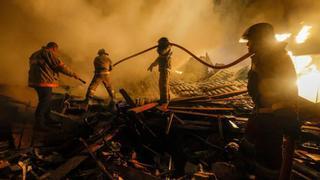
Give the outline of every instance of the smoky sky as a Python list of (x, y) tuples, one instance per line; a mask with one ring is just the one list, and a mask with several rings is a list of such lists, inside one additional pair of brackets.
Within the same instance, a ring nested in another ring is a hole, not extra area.
[[(93, 71), (92, 62), (99, 48), (105, 48), (114, 62), (122, 58), (154, 45), (160, 37), (168, 37), (170, 41), (180, 44), (197, 54), (204, 55), (206, 51), (214, 62), (225, 63), (246, 53), (246, 46), (238, 43), (238, 39), (246, 28), (256, 22), (269, 22), (274, 24), (276, 31), (283, 32), (297, 28), (300, 22), (319, 23), (318, 11), (320, 7), (320, 2), (315, 0), (196, 0), (75, 0), (0, 0), (0, 53), (1, 57), (0, 76), (0, 84), (27, 86), (28, 60), (31, 53), (39, 49), (49, 41), (54, 41), (58, 43), (64, 58), (63, 60), (82, 77), (89, 82)], [(114, 84), (117, 88), (128, 82), (136, 81), (148, 75), (147, 67), (158, 55), (153, 51), (138, 57), (127, 63), (122, 64), (115, 68), (112, 75)], [(173, 68), (178, 67), (188, 60), (189, 56), (174, 48), (173, 61)]]

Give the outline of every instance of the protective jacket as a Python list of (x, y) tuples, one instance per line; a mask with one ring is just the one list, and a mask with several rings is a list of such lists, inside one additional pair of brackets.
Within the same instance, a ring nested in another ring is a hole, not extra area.
[(94, 61), (95, 73), (96, 74), (109, 74), (112, 69), (112, 62), (110, 58), (106, 55), (102, 54), (102, 55), (97, 56)]
[(271, 107), (277, 104), (289, 104), (293, 105), (296, 101), (298, 96), (298, 92), (296, 84), (297, 79), (295, 70), (292, 62), (285, 49), (285, 44), (279, 43), (271, 47), (266, 48), (260, 47), (252, 58), (252, 62), (251, 69), (248, 75), (248, 91), (250, 96), (251, 96), (257, 107)]
[(67, 67), (55, 54), (45, 47), (43, 47), (43, 48), (33, 53), (29, 59), (29, 63), (30, 67), (29, 72), (28, 85), (31, 87), (55, 87), (59, 86), (58, 82), (59, 78), (59, 73), (62, 73), (66, 75), (71, 77), (75, 77), (77, 75)]
[(163, 49), (159, 49), (158, 47), (157, 51), (159, 55), (155, 61), (154, 63), (155, 65), (158, 64), (159, 72), (170, 71), (171, 67), (171, 54), (172, 56), (171, 46), (169, 46)]

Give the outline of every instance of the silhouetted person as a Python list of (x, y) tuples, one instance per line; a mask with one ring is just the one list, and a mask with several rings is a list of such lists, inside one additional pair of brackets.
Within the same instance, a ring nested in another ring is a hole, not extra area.
[(112, 68), (112, 62), (110, 58), (108, 57), (108, 53), (106, 53), (105, 49), (101, 49), (98, 51), (98, 55), (94, 60), (95, 73), (93, 78), (88, 88), (86, 95), (86, 101), (88, 102), (90, 98), (92, 98), (93, 97), (97, 87), (101, 84), (103, 84), (107, 91), (111, 99), (111, 102), (114, 101), (114, 95), (113, 90), (111, 84), (111, 80), (110, 75)]
[(159, 55), (155, 61), (149, 66), (148, 70), (152, 72), (153, 67), (157, 66), (158, 64), (159, 68), (159, 82), (160, 100), (160, 104), (165, 106), (165, 109), (168, 104), (170, 99), (169, 88), (169, 78), (171, 66), (171, 56), (172, 54), (171, 47), (170, 43), (168, 39), (164, 37), (163, 37), (158, 40), (158, 46), (157, 51)]
[(28, 85), (36, 90), (38, 97), (39, 102), (38, 103), (35, 114), (36, 123), (35, 126), (42, 128), (49, 124), (54, 125), (59, 125), (60, 123), (55, 121), (49, 117), (50, 111), (50, 105), (52, 94), (52, 88), (59, 86), (58, 82), (59, 78), (59, 73), (61, 73), (74, 78), (79, 79), (78, 75), (69, 69), (57, 56), (58, 47), (57, 43), (53, 42), (49, 42), (46, 46), (35, 52), (31, 55), (29, 63), (30, 63), (29, 76)]
[[(255, 53), (252, 57), (251, 69), (248, 74), (248, 92), (255, 104), (252, 116), (248, 122), (246, 133), (247, 140), (253, 144), (255, 148), (257, 164), (272, 170), (281, 170), (280, 179), (287, 179), (290, 174), (292, 163), (292, 158), (294, 150), (294, 140), (297, 136), (299, 132), (299, 123), (297, 117), (297, 103), (298, 93), (296, 83), (297, 78), (293, 64), (285, 49), (286, 43), (277, 43), (272, 25), (265, 23), (260, 23), (249, 27), (242, 37), (248, 40), (247, 44), (249, 52)], [(284, 153), (282, 157), (282, 149)], [(285, 136), (285, 141), (282, 140)], [(283, 150), (282, 145), (284, 146)]]

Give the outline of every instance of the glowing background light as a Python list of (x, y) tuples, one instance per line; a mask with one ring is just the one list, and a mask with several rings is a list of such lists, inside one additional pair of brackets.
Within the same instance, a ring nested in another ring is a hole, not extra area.
[(310, 30), (312, 27), (313, 26), (309, 26), (305, 25), (305, 27), (304, 25), (298, 34), (295, 39), (296, 41), (296, 43), (300, 44), (305, 42), (308, 38), (310, 34)]
[(282, 34), (276, 34), (275, 37), (277, 41), (281, 42), (287, 40), (290, 36), (291, 38), (291, 33), (284, 33)]
[(313, 59), (313, 57), (309, 55), (299, 56), (294, 56), (290, 51), (289, 54), (294, 64), (297, 75), (298, 76), (297, 83), (299, 95), (300, 96), (310, 101), (315, 103), (319, 102), (319, 98), (320, 82), (320, 73), (315, 64), (313, 64), (315, 59)]
[(178, 74), (182, 74), (184, 72), (176, 70), (174, 72)]

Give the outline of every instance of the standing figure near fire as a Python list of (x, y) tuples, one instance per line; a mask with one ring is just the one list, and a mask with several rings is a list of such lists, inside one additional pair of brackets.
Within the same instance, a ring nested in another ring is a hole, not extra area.
[(59, 86), (58, 82), (59, 78), (59, 73), (62, 73), (68, 76), (76, 79), (81, 80), (77, 74), (72, 71), (57, 57), (58, 47), (57, 43), (53, 42), (49, 42), (46, 46), (37, 51), (33, 53), (29, 59), (30, 68), (29, 71), (28, 85), (36, 90), (38, 97), (39, 102), (38, 103), (35, 114), (36, 123), (35, 126), (36, 127), (44, 128), (47, 124), (57, 125), (61, 123), (49, 118), (50, 110), (50, 105), (52, 94), (52, 88)]
[(110, 73), (112, 69), (112, 62), (110, 58), (107, 56), (110, 54), (106, 53), (105, 49), (101, 49), (98, 51), (98, 55), (94, 60), (95, 73), (93, 78), (88, 88), (86, 95), (86, 101), (88, 102), (90, 98), (92, 98), (93, 97), (97, 87), (102, 83), (106, 89), (111, 99), (111, 102), (115, 101), (114, 100), (114, 96), (112, 88), (111, 83)]
[(255, 104), (252, 116), (248, 122), (246, 133), (246, 139), (255, 146), (256, 158), (257, 164), (272, 170), (280, 171), (280, 179), (289, 179), (292, 165), (292, 159), (294, 151), (294, 141), (299, 133), (299, 123), (297, 117), (297, 103), (298, 93), (296, 83), (297, 78), (293, 64), (285, 49), (286, 43), (281, 43), (276, 41), (273, 26), (267, 23), (258, 23), (247, 29), (243, 36), (244, 39), (248, 40), (247, 44), (249, 52), (255, 53), (252, 57), (251, 69), (248, 74), (248, 92)]
[(171, 67), (171, 56), (172, 54), (171, 47), (170, 43), (168, 39), (164, 37), (163, 37), (158, 40), (158, 46), (157, 51), (159, 55), (155, 61), (149, 66), (148, 70), (152, 72), (153, 67), (157, 66), (158, 64), (159, 68), (159, 81), (160, 99), (160, 105), (164, 105), (165, 109), (168, 104), (170, 99), (169, 88), (169, 75)]

